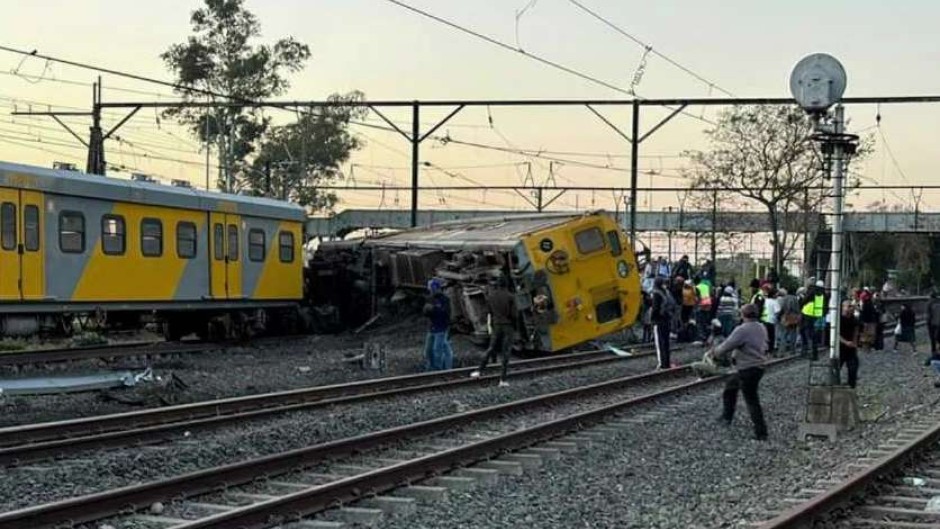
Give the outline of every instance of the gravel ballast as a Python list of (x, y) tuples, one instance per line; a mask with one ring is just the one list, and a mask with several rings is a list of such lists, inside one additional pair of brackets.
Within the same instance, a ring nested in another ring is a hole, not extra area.
[[(606, 380), (650, 371), (654, 366), (654, 358), (646, 358), (511, 380), (510, 388), (498, 388), (493, 385), (467, 387), (351, 405), (343, 405), (307, 412), (299, 412), (208, 431), (195, 432), (175, 443), (148, 448), (120, 449), (82, 453), (77, 461), (64, 460), (53, 464), (41, 463), (25, 468), (0, 469), (0, 510), (7, 510), (94, 492), (138, 482), (149, 481), (201, 469), (419, 421)], [(698, 358), (700, 351), (676, 354), (677, 360)]]
[(503, 477), (497, 486), (484, 487), (406, 517), (392, 519), (386, 528), (508, 527), (546, 527), (693, 528), (742, 527), (767, 518), (769, 513), (790, 507), (782, 500), (837, 473), (839, 469), (893, 436), (924, 405), (935, 405), (940, 398), (940, 389), (932, 387), (936, 376), (923, 366), (924, 354), (882, 352), (863, 355), (858, 393), (864, 417), (881, 417), (841, 436), (835, 444), (813, 439), (803, 444), (794, 438), (804, 411), (807, 364), (769, 372), (761, 383), (761, 396), (770, 431), (769, 442), (751, 441), (751, 424), (741, 399), (733, 426), (727, 429), (715, 423), (720, 411), (720, 390), (695, 398), (684, 410), (681, 417), (648, 421), (607, 441), (554, 461), (546, 461), (543, 467), (519, 477)]

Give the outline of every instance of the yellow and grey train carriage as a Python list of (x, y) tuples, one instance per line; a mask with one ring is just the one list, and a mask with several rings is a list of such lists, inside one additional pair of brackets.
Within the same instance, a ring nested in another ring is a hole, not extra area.
[(520, 348), (553, 353), (633, 325), (641, 304), (640, 284), (632, 245), (612, 217), (600, 211), (581, 215), (544, 214), (454, 221), (358, 241), (339, 241), (320, 244), (312, 264), (319, 286), (320, 300), (332, 300), (346, 318), (386, 308), (392, 310), (406, 302), (408, 292), (418, 299), (431, 277), (445, 278), (457, 326), (483, 339), (487, 333), (486, 295), (498, 276), (510, 278), (518, 310), (516, 341)]
[(153, 314), (171, 339), (190, 333), (207, 334), (211, 323), (223, 323), (226, 330), (263, 326), (266, 320), (284, 321), (280, 312), (293, 313), (302, 297), (302, 228), (306, 213), (298, 206), (274, 200), (200, 191), (184, 186), (170, 186), (143, 180), (127, 180), (0, 162), (0, 331), (6, 335), (21, 335), (69, 324), (74, 315), (94, 315), (98, 320), (131, 322)]

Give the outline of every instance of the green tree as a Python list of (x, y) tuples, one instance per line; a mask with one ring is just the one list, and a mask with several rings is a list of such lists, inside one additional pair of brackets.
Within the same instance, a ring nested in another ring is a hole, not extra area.
[(364, 117), (366, 110), (362, 107), (347, 106), (341, 103), (360, 102), (364, 97), (360, 91), (342, 96), (336, 95), (329, 97), (337, 106), (324, 107), (302, 114), (295, 122), (282, 126), (271, 128), (262, 142), (257, 155), (252, 162), (252, 170), (246, 174), (246, 184), (254, 194), (291, 200), (315, 210), (331, 209), (337, 200), (335, 193), (322, 191), (319, 186), (331, 183), (341, 176), (339, 165), (348, 160), (352, 151), (361, 147), (363, 142), (348, 132), (348, 125), (351, 119)]
[[(793, 106), (753, 106), (742, 105), (730, 107), (719, 114), (717, 125), (706, 132), (710, 145), (709, 151), (690, 151), (691, 168), (686, 175), (691, 178), (693, 189), (717, 190), (717, 196), (712, 192), (696, 194), (711, 206), (717, 201), (723, 205), (753, 202), (767, 212), (771, 235), (774, 268), (780, 271), (786, 258), (794, 250), (799, 235), (814, 229), (807, 222), (807, 214), (818, 212), (829, 194), (820, 188), (826, 184), (825, 162), (816, 143), (811, 139), (813, 128), (803, 111)], [(793, 212), (802, 213), (803, 222), (787, 222), (786, 216)], [(870, 152), (870, 140), (859, 149), (859, 156)], [(857, 177), (847, 180), (848, 189), (857, 186)]]
[[(300, 71), (311, 54), (308, 46), (290, 37), (278, 40), (273, 46), (253, 42), (260, 36), (260, 24), (255, 16), (244, 8), (243, 0), (204, 0), (205, 5), (191, 14), (192, 35), (183, 43), (173, 45), (160, 56), (176, 77), (176, 82), (184, 87), (175, 91), (186, 101), (197, 101), (206, 97), (185, 88), (196, 88), (227, 96), (234, 103), (259, 100), (284, 94), (289, 86), (287, 74)], [(269, 126), (269, 119), (256, 107), (233, 106), (211, 111), (192, 107), (167, 110), (165, 115), (187, 125), (200, 142), (217, 147), (220, 171), (218, 184), (220, 189), (234, 191), (240, 187), (239, 179), (246, 168), (246, 160), (254, 151), (257, 143)], [(227, 175), (232, 177), (230, 186)]]

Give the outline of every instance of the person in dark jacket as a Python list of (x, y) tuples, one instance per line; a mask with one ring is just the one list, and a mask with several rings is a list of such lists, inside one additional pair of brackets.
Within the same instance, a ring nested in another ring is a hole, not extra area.
[(450, 322), (450, 300), (443, 291), (443, 283), (437, 278), (428, 281), (429, 298), (423, 309), (423, 314), (429, 318), (429, 327), (425, 346), (426, 368), (430, 371), (451, 369), (453, 364), (453, 352), (449, 340), (448, 334)]
[(937, 345), (940, 340), (940, 297), (935, 290), (931, 295), (927, 310), (927, 322), (931, 348), (931, 353), (937, 353)]
[(678, 263), (675, 264), (674, 269), (672, 275), (673, 278), (680, 277), (684, 280), (692, 279), (692, 271), (691, 266), (688, 255), (683, 255), (680, 259)]
[(652, 307), (651, 318), (654, 328), (654, 339), (657, 355), (659, 369), (667, 369), (671, 367), (670, 356), (670, 327), (675, 314), (677, 305), (672, 295), (665, 287), (665, 280), (657, 277), (652, 294)]
[(842, 306), (842, 311), (840, 321), (840, 341), (838, 370), (841, 380), (841, 371), (844, 365), (847, 368), (848, 384), (851, 388), (856, 388), (858, 369), (859, 369), (858, 346), (860, 331), (860, 324), (859, 320), (855, 318), (854, 309), (850, 301), (845, 301)]
[(898, 317), (900, 326), (900, 333), (896, 336), (894, 352), (898, 353), (898, 343), (910, 343), (912, 352), (916, 354), (915, 328), (916, 316), (909, 304), (902, 304), (900, 313)]
[(754, 439), (766, 441), (768, 432), (758, 394), (759, 383), (764, 373), (764, 365), (767, 360), (767, 335), (765, 327), (759, 320), (760, 312), (754, 304), (746, 304), (741, 309), (742, 324), (735, 328), (728, 338), (708, 353), (713, 358), (719, 361), (730, 355), (736, 371), (727, 381), (722, 397), (723, 403), (723, 411), (719, 422), (730, 427), (735, 412), (738, 392), (743, 394), (754, 428)]
[(516, 314), (515, 299), (508, 281), (501, 278), (487, 294), (487, 300), (492, 330), (492, 334), (489, 347), (478, 370), (471, 373), (472, 378), (479, 377), (481, 373), (491, 361), (496, 361), (498, 353), (502, 360), (502, 368), (499, 386), (504, 387), (508, 386), (507, 375), (510, 353), (514, 338), (515, 328), (514, 322)]
[(864, 287), (859, 297), (861, 330), (859, 347), (866, 351), (870, 351), (875, 344), (876, 332), (876, 328), (879, 316), (875, 307), (875, 301), (869, 287)]

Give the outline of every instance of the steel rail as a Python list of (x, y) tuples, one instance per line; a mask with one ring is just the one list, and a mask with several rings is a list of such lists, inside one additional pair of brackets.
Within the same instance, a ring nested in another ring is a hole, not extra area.
[[(21, 464), (86, 449), (124, 446), (134, 443), (156, 443), (184, 432), (198, 430), (280, 414), (323, 407), (474, 385), (482, 385), (496, 381), (498, 374), (469, 379), (466, 375), (473, 367), (441, 373), (428, 373), (370, 380), (259, 395), (217, 400), (156, 409), (0, 429), (0, 465)], [(537, 366), (509, 372), (514, 377), (568, 370), (648, 357), (654, 353), (644, 353), (628, 357), (610, 355), (598, 357), (600, 351), (566, 356), (577, 361), (559, 362), (559, 358), (525, 360), (512, 364), (518, 367)]]
[[(136, 485), (0, 514), (0, 529), (52, 529), (65, 522), (75, 524), (98, 520), (172, 498), (187, 498), (308, 467), (327, 460), (358, 454), (364, 451), (403, 440), (444, 431), (473, 422), (631, 386), (639, 382), (648, 382), (691, 374), (690, 367), (680, 367), (562, 391), (339, 440), (247, 461), (204, 470), (151, 483)], [(449, 470), (455, 467), (488, 458), (581, 428), (611, 414), (661, 398), (722, 381), (726, 377), (714, 377), (680, 385), (541, 424), (508, 434), (397, 464), (268, 501), (178, 526), (187, 529), (269, 527), (273, 522), (294, 519), (373, 493), (378, 493)], [(767, 363), (768, 367), (792, 361), (794, 356)]]
[(73, 361), (92, 359), (146, 355), (190, 353), (205, 351), (225, 346), (217, 343), (173, 344), (165, 342), (153, 342), (142, 341), (119, 344), (68, 348), (42, 349), (24, 351), (0, 353), (0, 367)]
[[(159, 481), (125, 487), (0, 514), (0, 529), (53, 529), (66, 521), (75, 524), (97, 520), (132, 509), (172, 498), (185, 498), (227, 487), (251, 482), (259, 477), (285, 473), (330, 459), (354, 454), (402, 440), (444, 431), (472, 422), (524, 411), (538, 407), (629, 387), (640, 383), (651, 382), (689, 375), (692, 369), (686, 366), (631, 376), (561, 391), (383, 430), (359, 436), (324, 443), (309, 447), (199, 471)], [(674, 388), (670, 394), (701, 385), (714, 383), (724, 377), (715, 377)], [(767, 364), (774, 365), (795, 358), (791, 357)], [(228, 525), (229, 529), (240, 525)]]
[[(725, 375), (699, 380), (638, 397), (632, 398), (463, 446), (421, 457), (284, 496), (178, 525), (173, 529), (225, 529), (236, 527), (243, 529), (262, 529), (272, 526), (272, 520), (292, 520), (361, 498), (366, 494), (377, 494), (457, 468), (497, 456), (505, 452), (517, 450), (596, 424), (609, 416), (637, 406), (703, 386), (713, 385), (724, 380)], [(789, 357), (768, 362), (767, 367), (788, 362), (798, 357)]]
[(775, 517), (759, 525), (757, 529), (785, 529), (812, 526), (813, 521), (858, 496), (877, 480), (896, 471), (923, 452), (936, 449), (936, 445), (940, 438), (940, 422), (937, 425), (906, 444), (896, 451), (880, 459), (870, 467), (851, 476), (840, 485), (814, 497), (804, 503), (797, 505)]

